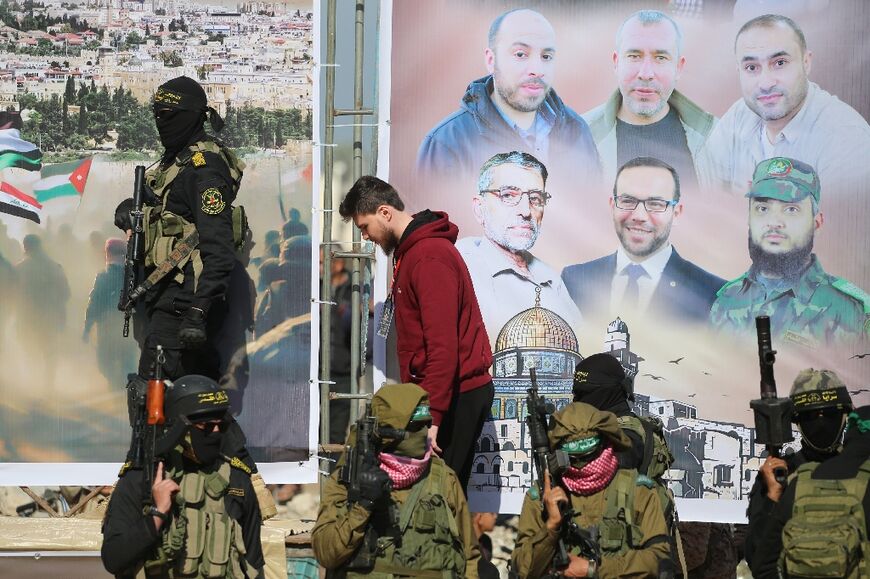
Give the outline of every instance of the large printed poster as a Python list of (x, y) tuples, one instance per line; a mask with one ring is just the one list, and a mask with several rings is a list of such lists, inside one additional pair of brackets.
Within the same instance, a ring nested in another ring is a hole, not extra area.
[[(52, 0), (19, 2), (1, 0), (0, 9), (0, 333), (0, 484), (111, 484), (131, 444), (125, 385), (138, 366), (141, 311), (134, 315), (130, 337), (122, 337), (123, 316), (118, 309), (126, 245), (124, 233), (113, 225), (115, 206), (133, 193), (134, 166), (155, 164), (162, 153), (150, 102), (158, 85), (183, 74), (199, 82), (225, 125), (216, 136), (239, 155), (246, 165), (235, 204), (244, 206), (252, 234), (237, 257), (223, 301), (211, 307), (225, 310), (225, 320), (214, 340), (220, 357), (221, 385), (229, 391), (234, 416), (246, 433), (248, 448), (268, 482), (312, 482), (317, 468), (310, 456), (316, 444), (318, 403), (308, 383), (312, 375), (312, 343), (317, 343), (317, 322), (312, 320), (311, 294), (317, 286), (317, 223), (312, 218), (313, 175), (320, 169), (313, 160), (315, 20), (312, 2), (269, 4), (150, 2), (71, 3)], [(208, 197), (210, 211), (219, 212), (224, 204), (219, 192)]]
[(561, 408), (571, 400), (575, 366), (592, 353), (611, 352), (634, 378), (634, 410), (661, 418), (675, 461), (666, 475), (685, 519), (738, 520), (765, 450), (757, 444), (749, 401), (760, 396), (754, 317), (771, 316), (779, 393), (785, 396), (799, 370), (809, 367), (834, 369), (847, 385), (856, 405), (869, 402), (870, 357), (867, 343), (870, 277), (866, 251), (870, 165), (863, 160), (870, 143), (866, 31), (870, 9), (861, 1), (601, 2), (443, 2), (393, 2), (391, 36), (389, 176), (411, 210), (445, 210), (460, 229), (457, 245), (470, 270), (494, 353), (495, 402), (478, 446), (469, 488), (472, 509), (517, 513), (532, 476), (525, 403), (530, 367), (536, 368), (540, 391)]

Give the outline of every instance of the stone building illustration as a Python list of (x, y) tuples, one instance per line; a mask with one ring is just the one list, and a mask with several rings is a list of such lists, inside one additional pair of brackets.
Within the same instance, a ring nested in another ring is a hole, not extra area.
[[(495, 393), (490, 421), (486, 423), (477, 444), (469, 488), (476, 492), (524, 492), (532, 483), (531, 449), (525, 421), (527, 389), (531, 387), (529, 368), (536, 368), (538, 392), (559, 409), (571, 402), (574, 368), (585, 357), (579, 352), (577, 336), (563, 318), (542, 306), (538, 297), (534, 306), (517, 314), (500, 331), (494, 347), (493, 378)], [(747, 499), (756, 472), (764, 459), (764, 448), (756, 444), (754, 428), (742, 424), (705, 420), (697, 416), (697, 407), (682, 401), (635, 393), (633, 404), (638, 416), (655, 416), (663, 422), (665, 435), (675, 460), (665, 477), (675, 495), (680, 498)], [(617, 317), (606, 329), (603, 350), (617, 358), (631, 377), (636, 376), (642, 359), (631, 350), (630, 334), (627, 323)]]
[(579, 352), (576, 335), (565, 320), (553, 312), (541, 306), (539, 293), (534, 306), (517, 314), (504, 325), (495, 342), (493, 367), (495, 394), (492, 409), (492, 420), (485, 425), (477, 444), (477, 455), (473, 464), (469, 486), (479, 491), (512, 490), (522, 492), (531, 485), (532, 475), (530, 443), (525, 423), (527, 390), (532, 386), (528, 368), (535, 368), (539, 395), (544, 396), (559, 409), (571, 402), (574, 368), (583, 358)]

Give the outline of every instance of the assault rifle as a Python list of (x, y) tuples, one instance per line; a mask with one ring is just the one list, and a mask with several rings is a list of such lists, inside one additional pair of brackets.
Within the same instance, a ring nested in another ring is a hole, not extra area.
[(132, 469), (140, 469), (144, 472), (145, 500), (150, 501), (151, 491), (158, 460), (155, 451), (156, 440), (165, 422), (164, 407), (165, 382), (163, 375), (162, 367), (165, 362), (165, 356), (161, 345), (156, 345), (157, 357), (152, 378), (147, 381), (135, 375), (128, 385), (128, 403), (131, 412), (133, 432), (129, 459)]
[[(561, 484), (561, 476), (570, 465), (567, 453), (560, 450), (551, 450), (547, 433), (551, 415), (555, 410), (554, 405), (538, 394), (535, 368), (529, 368), (532, 387), (527, 390), (527, 414), (526, 421), (528, 428), (538, 489), (543, 502), (544, 477), (549, 473), (552, 487)], [(559, 540), (552, 565), (553, 572), (544, 577), (562, 577), (560, 572), (568, 567), (570, 562), (569, 551), (571, 547), (579, 547), (580, 556), (594, 562), (597, 566), (601, 561), (601, 556), (596, 527), (588, 530), (580, 527), (574, 520), (576, 514), (569, 503), (560, 503), (560, 511), (562, 519), (559, 530)], [(546, 518), (546, 506), (543, 514)]]
[(141, 280), (144, 269), (143, 252), (145, 241), (143, 218), (143, 209), (145, 174), (145, 167), (140, 165), (135, 167), (134, 178), (133, 206), (130, 212), (130, 220), (132, 233), (127, 243), (127, 249), (125, 258), (124, 279), (118, 306), (118, 309), (124, 312), (123, 336), (128, 337), (131, 315), (136, 299), (133, 293)]
[[(408, 435), (407, 431), (385, 427), (379, 427), (377, 419), (372, 413), (370, 399), (366, 404), (365, 411), (355, 424), (355, 439), (354, 444), (346, 448), (345, 461), (339, 472), (339, 481), (347, 488), (348, 500), (348, 509), (359, 500), (360, 494), (359, 476), (362, 472), (379, 468), (378, 454), (383, 445), (383, 439), (404, 440)], [(378, 534), (370, 525), (366, 531), (362, 544), (346, 568), (350, 570), (371, 570), (374, 566), (378, 550)], [(390, 492), (391, 486), (387, 480), (385, 491)]]
[[(770, 328), (770, 318), (766, 316), (756, 316), (756, 325), (758, 344), (758, 352), (761, 378), (760, 383), (761, 398), (749, 402), (754, 414), (757, 442), (765, 445), (769, 455), (780, 458), (783, 444), (793, 441), (791, 422), (793, 410), (792, 400), (788, 397), (778, 398), (774, 374), (775, 352), (772, 348)], [(785, 486), (787, 478), (787, 470), (779, 467), (775, 472), (776, 481)]]

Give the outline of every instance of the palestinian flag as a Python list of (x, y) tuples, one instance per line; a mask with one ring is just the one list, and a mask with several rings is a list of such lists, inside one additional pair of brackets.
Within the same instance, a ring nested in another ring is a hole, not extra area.
[(37, 146), (21, 139), (19, 130), (14, 128), (0, 130), (0, 169), (11, 168), (20, 168), (31, 171), (39, 171), (42, 165), (42, 153)]
[(41, 179), (32, 185), (34, 193), (39, 202), (43, 203), (48, 200), (64, 196), (81, 196), (84, 192), (89, 171), (91, 167), (92, 157), (80, 160), (44, 166), (41, 172)]
[(0, 212), (19, 217), (25, 218), (40, 224), (39, 212), (43, 206), (37, 200), (17, 189), (8, 183), (4, 182), (0, 186)]

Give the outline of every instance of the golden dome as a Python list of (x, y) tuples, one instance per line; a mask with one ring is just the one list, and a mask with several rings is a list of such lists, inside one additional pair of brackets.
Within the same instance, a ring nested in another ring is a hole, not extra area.
[(549, 350), (560, 350), (579, 354), (579, 348), (576, 336), (567, 322), (554, 312), (537, 305), (519, 313), (506, 323), (499, 333), (495, 345), (495, 353), (514, 348), (541, 348)]

